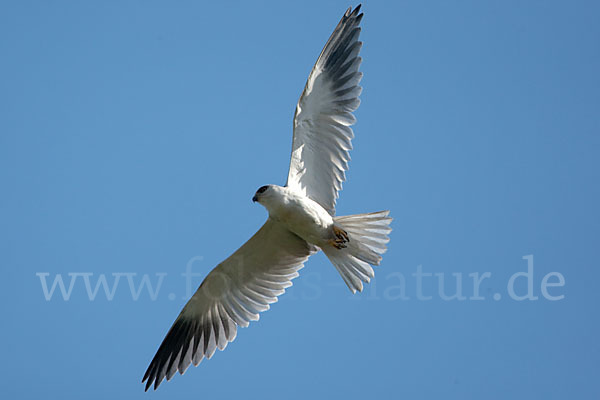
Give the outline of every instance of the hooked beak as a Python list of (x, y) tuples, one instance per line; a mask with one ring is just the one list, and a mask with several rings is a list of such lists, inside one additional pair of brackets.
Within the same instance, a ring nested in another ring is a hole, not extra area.
[(256, 195), (255, 194), (252, 198), (252, 200), (253, 202), (257, 202), (258, 200)]

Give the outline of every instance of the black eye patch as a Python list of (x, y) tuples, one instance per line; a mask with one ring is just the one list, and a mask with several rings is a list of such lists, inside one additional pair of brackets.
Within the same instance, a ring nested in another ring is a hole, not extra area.
[(268, 188), (268, 186), (264, 186), (260, 187), (257, 191), (257, 193), (261, 193), (265, 192)]

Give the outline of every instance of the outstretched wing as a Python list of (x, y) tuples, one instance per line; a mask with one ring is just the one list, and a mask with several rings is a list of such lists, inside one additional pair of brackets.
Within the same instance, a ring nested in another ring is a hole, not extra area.
[(359, 96), (361, 92), (360, 81), (363, 75), (358, 70), (362, 60), (358, 55), (363, 44), (358, 40), (361, 29), (359, 25), (363, 15), (359, 13), (360, 5), (353, 10), (349, 8), (335, 29), (321, 53), (309, 76), (308, 80), (296, 108), (294, 120), (294, 131), (290, 167), (286, 186), (295, 188), (325, 208), (330, 214), (334, 216), (336, 200), (347, 170), (353, 132), (350, 126), (356, 122), (352, 113), (360, 104)]
[(141, 381), (146, 383), (146, 390), (154, 384), (155, 390), (165, 377), (169, 381), (178, 370), (182, 375), (192, 362), (197, 366), (204, 357), (210, 358), (218, 347), (221, 351), (235, 338), (238, 326), (247, 327), (250, 321), (259, 319), (259, 312), (269, 310), (269, 304), (277, 301), (277, 296), (281, 295), (291, 284), (291, 280), (298, 276), (297, 272), (310, 255), (315, 251), (314, 247), (289, 231), (279, 223), (268, 219), (261, 229), (235, 253), (211, 271), (185, 306), (164, 339)]

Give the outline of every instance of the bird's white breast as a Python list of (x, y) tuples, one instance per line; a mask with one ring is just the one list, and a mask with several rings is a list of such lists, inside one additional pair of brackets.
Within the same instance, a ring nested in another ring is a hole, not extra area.
[(270, 217), (286, 225), (288, 229), (308, 242), (315, 245), (320, 246), (330, 238), (333, 219), (323, 207), (314, 201), (302, 194), (287, 187), (278, 187), (277, 195), (273, 199), (268, 207)]

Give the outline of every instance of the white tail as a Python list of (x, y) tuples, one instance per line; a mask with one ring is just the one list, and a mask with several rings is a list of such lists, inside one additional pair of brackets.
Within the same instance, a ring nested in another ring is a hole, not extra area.
[(388, 215), (390, 211), (380, 211), (380, 212), (334, 217), (334, 224), (348, 233), (349, 241), (343, 249), (332, 247), (323, 248), (323, 251), (338, 271), (349, 288), (354, 293), (363, 289), (363, 282), (368, 283), (374, 275), (371, 265), (378, 266), (386, 249), (386, 243), (390, 241), (388, 235), (392, 230), (389, 226), (392, 220)]

